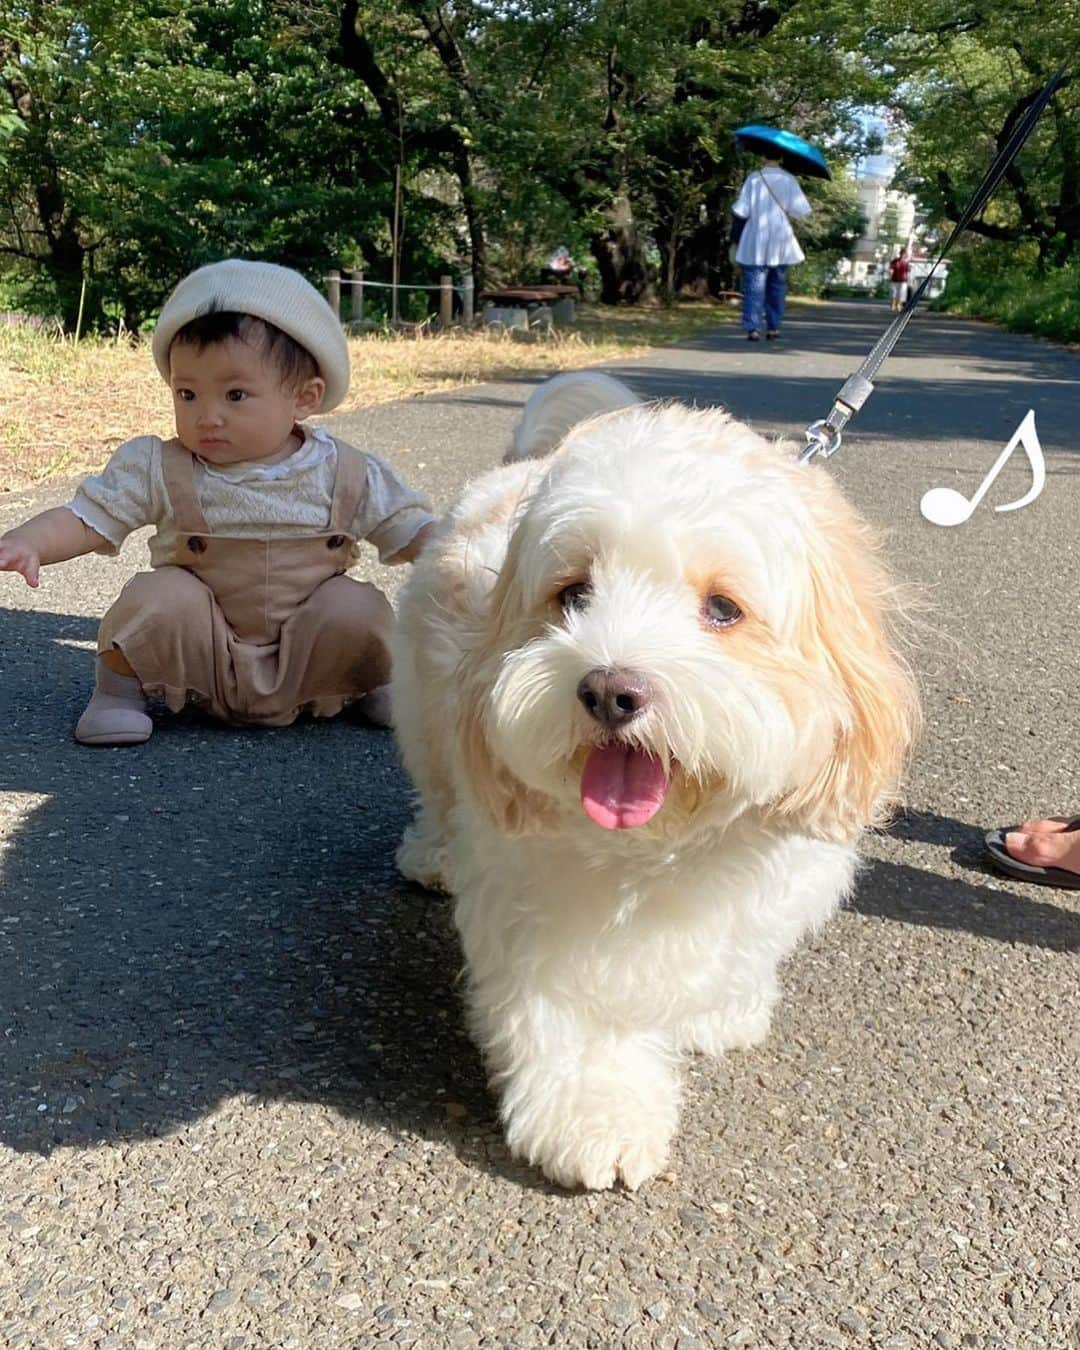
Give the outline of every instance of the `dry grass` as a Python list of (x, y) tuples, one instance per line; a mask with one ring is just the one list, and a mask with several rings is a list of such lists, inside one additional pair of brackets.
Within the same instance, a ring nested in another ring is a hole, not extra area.
[[(0, 329), (0, 492), (16, 490), (59, 476), (79, 475), (99, 468), (120, 443), (138, 434), (171, 434), (171, 399), (153, 364), (148, 345), (95, 339), (76, 344), (22, 328), (4, 327)], [(643, 353), (651, 346), (669, 344), (726, 321), (732, 312), (712, 302), (687, 302), (669, 309), (629, 310), (582, 307), (577, 329), (519, 340), (508, 334), (373, 335), (351, 339), (352, 393), (340, 411), (523, 373), (553, 373)]]

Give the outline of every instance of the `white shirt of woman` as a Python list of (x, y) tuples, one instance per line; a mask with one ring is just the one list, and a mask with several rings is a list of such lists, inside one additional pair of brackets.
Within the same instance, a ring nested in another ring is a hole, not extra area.
[(735, 214), (748, 219), (736, 251), (736, 262), (741, 265), (780, 266), (801, 263), (805, 256), (792, 230), (791, 220), (808, 216), (812, 209), (794, 176), (778, 166), (766, 166), (749, 174), (732, 209)]

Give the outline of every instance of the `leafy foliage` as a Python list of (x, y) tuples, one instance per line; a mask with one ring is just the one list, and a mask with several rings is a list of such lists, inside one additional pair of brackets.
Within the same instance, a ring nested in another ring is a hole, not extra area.
[(906, 148), (900, 170), (901, 184), (914, 192), (933, 220), (954, 221), (996, 153), (1039, 89), (1061, 68), (1068, 73), (1023, 152), (972, 229), (977, 235), (1011, 244), (1035, 243), (1039, 267), (1064, 265), (1080, 236), (1080, 85), (1071, 72), (1080, 72), (1080, 30), (1075, 5), (1054, 0), (1015, 0), (1000, 5), (971, 0), (876, 0), (861, 33), (866, 59), (892, 83), (891, 111), (905, 131)]
[(1003, 261), (1001, 248), (983, 244), (960, 256), (950, 270), (948, 288), (935, 306), (955, 313), (996, 320), (1014, 331), (1028, 332), (1064, 342), (1080, 342), (1080, 271), (1074, 264), (1033, 276), (1030, 256), (1025, 259), (1023, 252)]
[[(749, 162), (736, 152), (731, 131), (750, 119), (783, 125), (827, 147), (837, 181), (807, 185), (816, 210), (801, 233), (810, 258), (801, 282), (816, 285), (857, 229), (853, 187), (842, 166), (869, 144), (860, 109), (887, 103), (908, 131), (903, 174), (937, 220), (953, 217), (1027, 97), (1059, 62), (1080, 56), (1071, 7), (1039, 0), (997, 5), (978, 0), (582, 0), (48, 0), (6, 0), (0, 43), (0, 273), (7, 296), (73, 324), (82, 304), (85, 324), (138, 326), (152, 316), (171, 283), (198, 263), (231, 253), (263, 257), (297, 266), (317, 282), (328, 266), (363, 266), (376, 279), (433, 280), (442, 271), (470, 268), (481, 283), (535, 277), (557, 243), (588, 261), (607, 300), (718, 290), (732, 284), (726, 225), (730, 203)], [(1062, 266), (1080, 234), (1080, 145), (1074, 84), (1058, 95), (1029, 150), (978, 226), (985, 236), (1034, 246), (1039, 266)]]
[(297, 28), (287, 8), (259, 0), (237, 0), (224, 4), (131, 0), (121, 5), (44, 3), (34, 0), (0, 39), (3, 74), (21, 128), (0, 160), (1, 238), (11, 271), (38, 305), (50, 303), (71, 322), (85, 277), (90, 292), (88, 314), (121, 317), (133, 328), (159, 305), (164, 291), (192, 265), (235, 252), (283, 261), (317, 277), (330, 263), (379, 238), (391, 196), (384, 165), (389, 156), (379, 127), (370, 122), (360, 88), (329, 63), (315, 40), (332, 41), (334, 29)]

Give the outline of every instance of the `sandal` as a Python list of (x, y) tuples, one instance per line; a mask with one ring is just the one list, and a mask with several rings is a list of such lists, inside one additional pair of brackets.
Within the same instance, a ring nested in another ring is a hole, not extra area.
[[(1021, 881), (1063, 889), (1080, 889), (1080, 874), (1066, 869), (1027, 864), (1013, 857), (1008, 853), (1005, 841), (1006, 835), (1017, 827), (1009, 827), (988, 832), (985, 836), (985, 849), (991, 864), (1004, 874)], [(1080, 820), (1071, 821), (1067, 827), (1070, 831), (1080, 827)]]

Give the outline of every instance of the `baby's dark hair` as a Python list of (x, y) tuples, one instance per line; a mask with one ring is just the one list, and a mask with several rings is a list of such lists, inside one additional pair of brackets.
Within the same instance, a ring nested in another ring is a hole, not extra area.
[(311, 353), (288, 334), (270, 322), (249, 314), (219, 308), (212, 302), (205, 310), (178, 330), (169, 346), (170, 353), (176, 344), (193, 346), (198, 351), (231, 339), (237, 339), (258, 350), (280, 373), (283, 388), (297, 389), (310, 379), (319, 375), (319, 368)]

